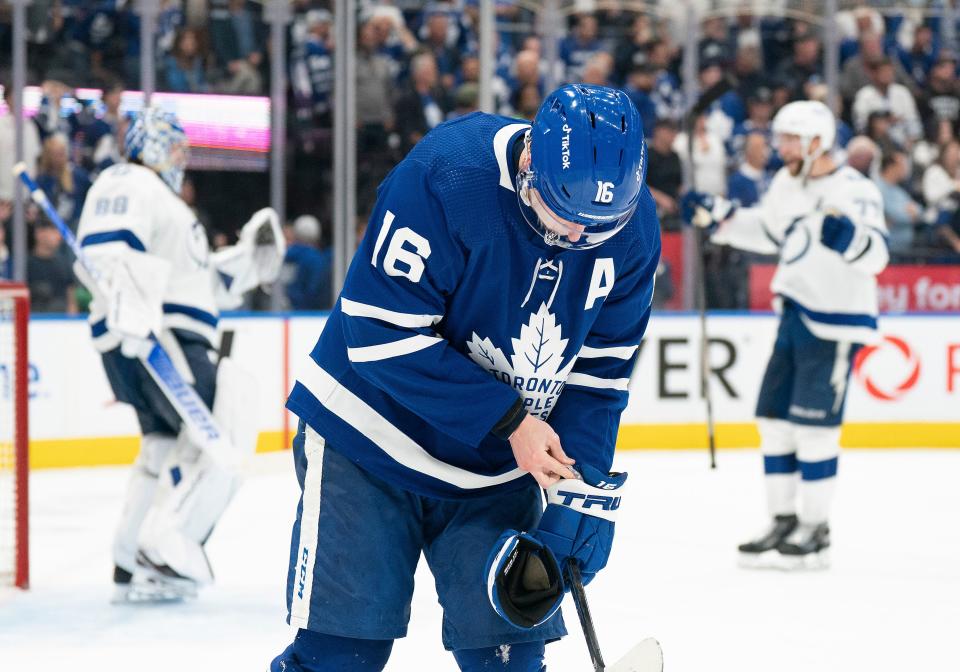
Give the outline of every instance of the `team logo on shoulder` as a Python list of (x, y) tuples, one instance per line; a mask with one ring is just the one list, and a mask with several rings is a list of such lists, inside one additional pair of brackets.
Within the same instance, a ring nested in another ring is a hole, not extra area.
[(512, 354), (510, 359), (487, 337), (481, 338), (474, 332), (467, 345), (470, 357), (478, 364), (490, 372), (497, 379), (515, 388), (523, 396), (526, 411), (544, 419), (548, 417), (576, 360), (573, 358), (563, 366), (563, 354), (569, 340), (562, 337), (562, 330), (553, 313), (542, 303), (538, 311), (530, 314), (528, 322), (520, 327), (519, 338), (511, 338)]

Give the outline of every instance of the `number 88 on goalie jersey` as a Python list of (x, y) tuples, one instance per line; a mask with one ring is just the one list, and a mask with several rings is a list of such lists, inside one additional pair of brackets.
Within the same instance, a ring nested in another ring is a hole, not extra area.
[(528, 483), (514, 461), (509, 444), (490, 433), (496, 424), (520, 398), (527, 411), (550, 422), (570, 457), (605, 471), (611, 466), (620, 413), (627, 403), (629, 376), (650, 314), (654, 277), (660, 253), (659, 226), (651, 196), (645, 187), (633, 217), (621, 231), (598, 247), (579, 251), (550, 246), (525, 222), (515, 188), (518, 159), (528, 125), (501, 117), (476, 113), (441, 125), (423, 139), (383, 182), (363, 240), (351, 264), (343, 291), (307, 361), (302, 362), (287, 406), (336, 449), (382, 479), (428, 497), (459, 498), (519, 489)]

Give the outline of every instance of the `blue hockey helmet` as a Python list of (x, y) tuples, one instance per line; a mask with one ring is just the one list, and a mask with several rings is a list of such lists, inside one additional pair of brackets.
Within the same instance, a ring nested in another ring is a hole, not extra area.
[(138, 162), (155, 171), (174, 192), (180, 193), (187, 162), (187, 149), (189, 144), (187, 135), (174, 114), (156, 106), (151, 106), (140, 111), (130, 123), (124, 138), (124, 153), (128, 160)]
[(646, 172), (646, 153), (640, 116), (628, 95), (616, 89), (594, 85), (573, 84), (561, 87), (546, 97), (535, 118), (527, 138), (530, 155), (529, 165), (522, 165), (517, 177), (517, 191), (522, 203), (535, 212), (521, 208), (527, 221), (550, 244), (573, 249), (585, 249), (597, 246), (617, 233), (631, 218), (638, 204)]

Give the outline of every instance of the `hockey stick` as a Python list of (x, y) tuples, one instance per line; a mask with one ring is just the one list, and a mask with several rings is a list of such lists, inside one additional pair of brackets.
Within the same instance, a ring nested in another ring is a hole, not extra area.
[[(708, 444), (711, 469), (716, 469), (716, 455), (715, 424), (712, 399), (709, 383), (709, 344), (707, 332), (706, 302), (705, 283), (706, 279), (704, 255), (704, 233), (698, 227), (694, 232), (696, 264), (695, 285), (697, 306), (699, 314), (700, 340), (700, 361), (701, 387), (705, 398)], [(687, 116), (686, 124), (688, 161), (690, 168), (690, 191), (697, 191), (694, 160), (694, 135), (697, 118), (711, 105), (736, 85), (735, 80), (728, 74), (722, 79), (704, 92)]]
[(579, 568), (575, 559), (569, 558), (567, 568), (567, 578), (595, 672), (662, 672), (663, 668), (662, 650), (658, 642), (652, 638), (644, 639), (612, 666), (607, 667), (604, 662), (588, 604)]
[[(193, 388), (185, 382), (155, 334), (150, 333), (149, 338), (153, 344), (149, 352), (138, 357), (182, 420), (193, 442), (200, 447), (216, 462), (227, 467), (237, 461), (237, 451), (230, 449), (230, 443), (209, 410)], [(74, 234), (53, 208), (46, 195), (29, 175), (25, 164), (21, 162), (14, 167), (13, 172), (27, 188), (33, 201), (37, 204), (56, 227), (75, 255), (82, 268), (94, 282), (99, 282), (99, 275), (87, 260)]]

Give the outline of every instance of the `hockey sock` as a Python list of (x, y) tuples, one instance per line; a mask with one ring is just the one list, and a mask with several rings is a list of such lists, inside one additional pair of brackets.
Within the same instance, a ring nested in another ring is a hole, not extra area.
[(341, 637), (300, 629), (291, 645), (271, 662), (270, 672), (379, 672), (384, 669), (392, 649), (393, 640), (373, 640)]
[(839, 451), (840, 427), (821, 427), (795, 425), (795, 434), (797, 445), (797, 455), (801, 476), (799, 492), (799, 517), (802, 523), (813, 524), (827, 522), (835, 488)]
[(545, 646), (544, 641), (537, 641), (512, 644), (505, 644), (474, 649), (460, 649), (452, 652), (461, 672), (478, 672), (494, 670), (506, 672), (545, 672), (546, 668), (543, 663)]
[(766, 491), (769, 512), (771, 516), (792, 514), (796, 512), (796, 497), (799, 472), (792, 424), (783, 420), (767, 418), (758, 418), (758, 426), (761, 437), (761, 449), (763, 454)]

